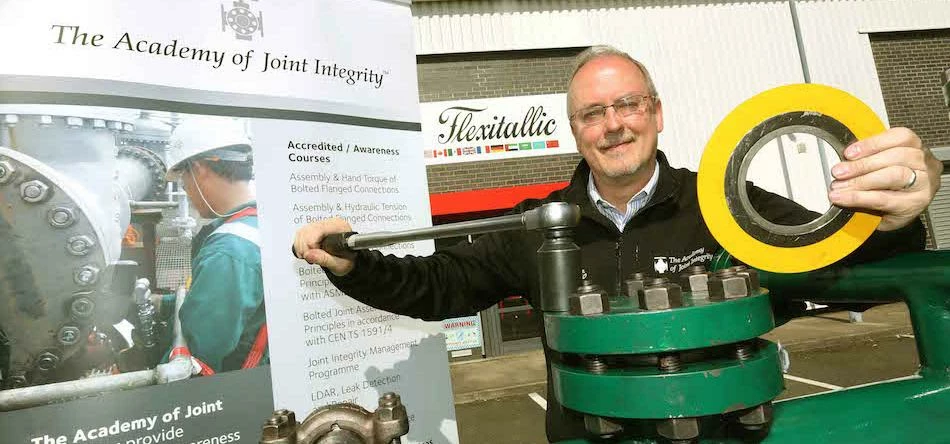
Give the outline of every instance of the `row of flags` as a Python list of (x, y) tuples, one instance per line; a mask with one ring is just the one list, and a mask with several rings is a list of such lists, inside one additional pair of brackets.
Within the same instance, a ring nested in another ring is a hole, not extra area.
[(516, 151), (536, 150), (554, 148), (559, 148), (559, 144), (558, 140), (541, 141), (514, 143), (494, 145), (476, 146), (438, 149), (430, 149), (424, 150), (424, 158), (430, 158), (488, 154), (492, 154)]

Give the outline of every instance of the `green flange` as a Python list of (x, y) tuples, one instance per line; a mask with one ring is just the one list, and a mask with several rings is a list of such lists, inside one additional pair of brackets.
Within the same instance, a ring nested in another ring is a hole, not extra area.
[(781, 393), (784, 386), (777, 346), (773, 343), (762, 340), (760, 350), (750, 359), (745, 361), (727, 360), (713, 360), (684, 365), (679, 373), (661, 373), (655, 368), (611, 369), (602, 374), (595, 374), (559, 363), (552, 363), (552, 378), (554, 391), (564, 406), (585, 413), (604, 417), (654, 419), (678, 417), (692, 417), (719, 414), (755, 406), (771, 400)]
[[(762, 286), (769, 288), (777, 301), (787, 298), (829, 303), (906, 300), (913, 323), (921, 367), (919, 377), (775, 402), (771, 432), (763, 442), (778, 444), (807, 442), (916, 443), (946, 443), (950, 434), (950, 270), (950, 251), (909, 253), (873, 263), (843, 268), (833, 267), (809, 273), (786, 275), (759, 272)], [(552, 372), (556, 393), (565, 405), (599, 411), (607, 417), (629, 409), (623, 402), (645, 405), (718, 403), (716, 396), (731, 400), (743, 392), (759, 386), (761, 376), (749, 376), (744, 379), (731, 378), (717, 382), (729, 388), (702, 387), (704, 396), (697, 400), (694, 389), (669, 379), (675, 390), (640, 384), (636, 390), (622, 388), (626, 382), (615, 385), (585, 385), (572, 379), (566, 384), (557, 365)], [(703, 434), (700, 443), (741, 443), (737, 437)], [(628, 444), (657, 443), (653, 438), (632, 436), (610, 442)], [(603, 441), (572, 440), (561, 443), (582, 444)], [(719, 267), (727, 266), (727, 259), (720, 257)], [(683, 408), (683, 415), (694, 415)]]
[[(611, 300), (611, 312), (599, 315), (583, 316), (560, 313), (544, 313), (545, 333), (549, 347), (563, 353), (596, 354), (600, 355), (617, 354), (638, 354), (685, 350), (717, 346), (752, 339), (771, 331), (775, 327), (768, 292), (748, 297), (722, 302), (709, 303), (659, 311), (642, 311), (627, 302), (620, 306), (620, 299)], [(684, 293), (684, 299), (690, 302), (689, 293)]]

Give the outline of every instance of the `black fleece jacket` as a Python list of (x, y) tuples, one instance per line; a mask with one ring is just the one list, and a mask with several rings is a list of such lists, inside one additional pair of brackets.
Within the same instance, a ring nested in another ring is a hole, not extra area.
[[(436, 320), (474, 314), (495, 304), (507, 296), (523, 295), (536, 307), (540, 307), (539, 282), (535, 254), (543, 240), (539, 232), (510, 231), (481, 235), (472, 244), (464, 243), (426, 257), (384, 255), (375, 251), (359, 251), (353, 271), (342, 278), (326, 273), (334, 285), (348, 295), (371, 306), (390, 312), (428, 320)], [(697, 199), (696, 172), (671, 168), (662, 152), (658, 152), (659, 176), (657, 187), (648, 204), (629, 221), (622, 232), (590, 203), (587, 187), (590, 168), (583, 159), (576, 169), (569, 185), (541, 200), (531, 199), (522, 202), (511, 211), (517, 214), (549, 202), (562, 201), (579, 205), (582, 219), (574, 232), (574, 241), (581, 249), (581, 264), (592, 281), (614, 294), (619, 294), (623, 280), (633, 272), (677, 274), (692, 265), (709, 266), (712, 257), (720, 248), (703, 221)], [(924, 244), (924, 226), (918, 221), (906, 228), (892, 232), (877, 232), (862, 246), (839, 264), (871, 261), (902, 252), (922, 249)], [(551, 388), (550, 359), (553, 352), (544, 344), (549, 364), (546, 431), (550, 442), (587, 437), (582, 415), (561, 406)], [(817, 215), (780, 196), (751, 186), (749, 193), (753, 206), (767, 219), (777, 223), (798, 224), (814, 219)]]

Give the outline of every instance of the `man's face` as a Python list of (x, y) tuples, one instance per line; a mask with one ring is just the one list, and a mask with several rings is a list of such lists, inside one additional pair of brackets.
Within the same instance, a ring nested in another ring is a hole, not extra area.
[(198, 191), (196, 183), (200, 181), (201, 174), (204, 167), (197, 162), (191, 162), (189, 166), (182, 171), (180, 182), (189, 199), (189, 203), (198, 212), (201, 217), (206, 218), (211, 217), (212, 213), (208, 210), (207, 206)]
[[(588, 163), (595, 177), (603, 179), (617, 179), (632, 175), (646, 167), (651, 168), (657, 146), (657, 137), (663, 128), (662, 107), (658, 100), (648, 98), (644, 112), (621, 116), (613, 107), (607, 108), (603, 122), (587, 125), (578, 118), (572, 119), (571, 126), (579, 151)], [(635, 64), (619, 56), (605, 56), (590, 61), (578, 71), (569, 87), (569, 115), (593, 106), (605, 106), (614, 104), (617, 100), (632, 95), (650, 95), (644, 76)]]

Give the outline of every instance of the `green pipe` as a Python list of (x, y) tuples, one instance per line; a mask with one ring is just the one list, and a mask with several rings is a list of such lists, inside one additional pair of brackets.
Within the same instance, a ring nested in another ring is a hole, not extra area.
[(909, 309), (922, 366), (940, 372), (950, 371), (950, 251), (926, 251), (901, 255), (886, 260), (844, 268), (830, 269), (798, 274), (781, 274), (761, 272), (760, 277), (763, 286), (769, 289), (774, 305), (780, 304), (782, 299), (803, 300), (819, 303), (888, 302), (905, 300)]
[(950, 437), (950, 382), (945, 378), (931, 376), (879, 384), (774, 403), (774, 422), (766, 443), (832, 442), (843, 443), (852, 442), (869, 443), (946, 443)]

